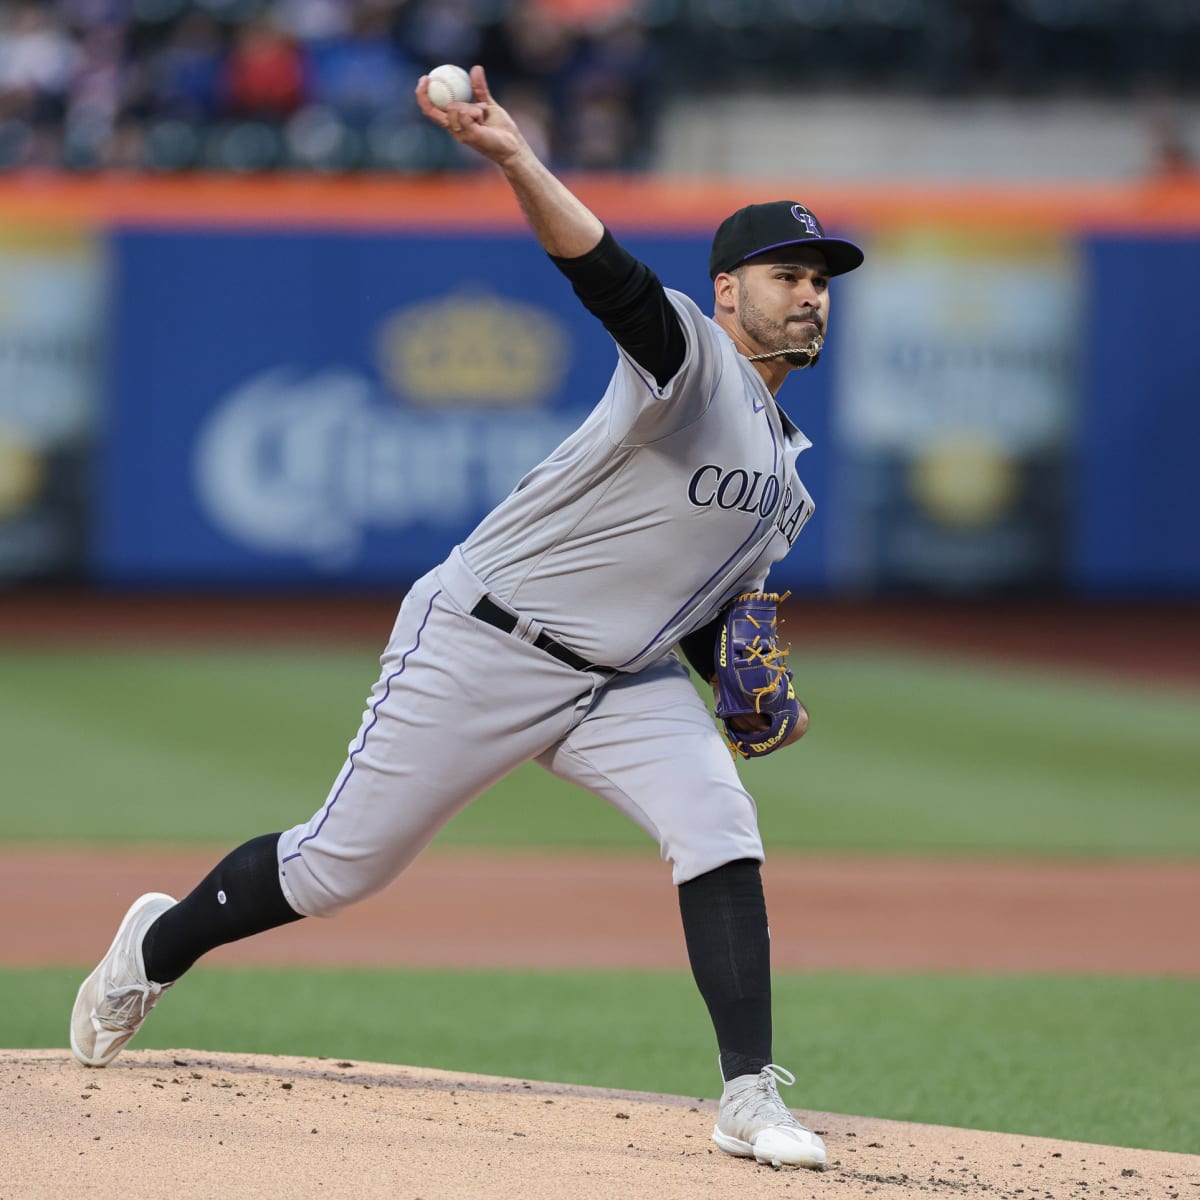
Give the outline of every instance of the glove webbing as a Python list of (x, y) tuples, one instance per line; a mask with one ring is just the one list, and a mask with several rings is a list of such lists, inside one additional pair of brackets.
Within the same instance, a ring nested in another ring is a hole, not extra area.
[[(772, 681), (760, 688), (751, 690), (755, 700), (755, 712), (761, 712), (762, 697), (774, 694), (778, 688), (782, 677), (786, 674), (786, 666), (778, 664), (776, 660), (785, 657), (790, 651), (790, 645), (782, 648), (775, 642), (770, 643), (770, 650), (764, 651), (760, 644), (761, 636), (756, 636), (753, 641), (745, 645), (745, 653), (752, 661), (756, 660), (773, 673)], [(767, 594), (763, 597), (779, 605), (790, 596), (790, 590), (782, 594)], [(762, 626), (748, 611), (744, 616), (757, 630)], [(745, 593), (737, 599), (743, 601), (757, 598), (759, 593)]]

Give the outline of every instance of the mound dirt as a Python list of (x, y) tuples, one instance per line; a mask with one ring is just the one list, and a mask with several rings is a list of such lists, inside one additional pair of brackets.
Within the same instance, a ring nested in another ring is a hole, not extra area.
[(766, 1167), (723, 1155), (709, 1140), (716, 1109), (713, 1100), (582, 1087), (347, 1061), (171, 1051), (130, 1051), (105, 1070), (88, 1071), (60, 1050), (0, 1050), (0, 1199), (57, 1200), (68, 1194), (96, 1199), (326, 1196), (426, 1200), (652, 1197), (656, 1200), (693, 1200), (746, 1188), (761, 1197), (985, 1197), (989, 1200), (1059, 1200), (1104, 1196), (1170, 1200), (1200, 1196), (1200, 1159), (1190, 1156), (818, 1113), (803, 1114), (826, 1138), (831, 1158), (824, 1172)]

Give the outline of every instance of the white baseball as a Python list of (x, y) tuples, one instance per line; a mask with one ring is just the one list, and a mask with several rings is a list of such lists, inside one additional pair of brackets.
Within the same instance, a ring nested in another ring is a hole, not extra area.
[(473, 89), (468, 72), (458, 66), (448, 64), (437, 67), (429, 73), (428, 96), (431, 102), (439, 108), (444, 109), (454, 100), (468, 102), (473, 100)]

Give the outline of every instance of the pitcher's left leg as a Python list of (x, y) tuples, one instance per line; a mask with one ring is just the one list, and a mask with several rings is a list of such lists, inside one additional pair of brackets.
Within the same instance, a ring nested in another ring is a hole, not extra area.
[(672, 864), (673, 880), (678, 885), (732, 861), (764, 858), (755, 804), (739, 778), (730, 753), (684, 667), (674, 657), (636, 674), (616, 677), (601, 690), (586, 715), (565, 738), (536, 759), (554, 774), (583, 786), (624, 813), (658, 842), (663, 858)]
[(726, 1152), (771, 1163), (821, 1167), (826, 1159), (822, 1140), (793, 1117), (779, 1095), (778, 1083), (792, 1080), (791, 1074), (772, 1063), (770, 937), (760, 875), (763, 854), (754, 802), (743, 786), (723, 738), (681, 663), (672, 659), (638, 674), (611, 681), (575, 730), (537, 761), (554, 773), (586, 787), (625, 813), (658, 841), (664, 859), (671, 861), (692, 972), (714, 1025), (724, 1086), (714, 1140)]

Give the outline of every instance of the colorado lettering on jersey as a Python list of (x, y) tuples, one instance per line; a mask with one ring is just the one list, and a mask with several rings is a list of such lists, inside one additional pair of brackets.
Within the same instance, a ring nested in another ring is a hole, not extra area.
[(803, 496), (796, 497), (790, 485), (783, 489), (777, 477), (759, 471), (749, 472), (742, 468), (725, 469), (717, 464), (705, 464), (694, 473), (688, 484), (688, 499), (693, 506), (701, 508), (715, 507), (751, 514), (767, 519), (775, 514), (775, 524), (791, 546), (814, 510), (814, 506)]

